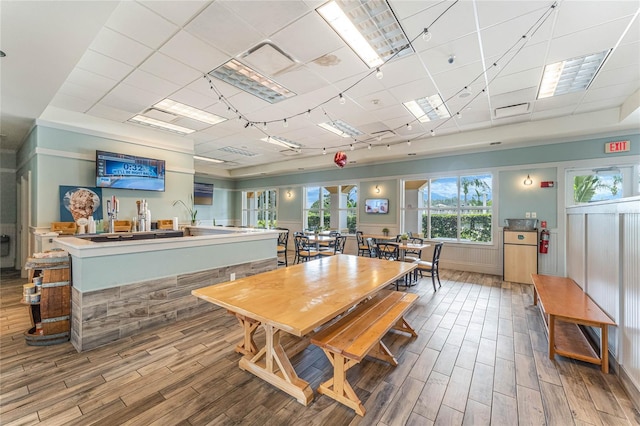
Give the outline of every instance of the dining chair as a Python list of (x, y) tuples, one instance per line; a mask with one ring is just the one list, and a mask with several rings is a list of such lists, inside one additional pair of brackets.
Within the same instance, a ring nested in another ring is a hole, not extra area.
[[(422, 249), (406, 249), (404, 255), (404, 260), (408, 262), (413, 262), (421, 259), (421, 255)], [(410, 237), (407, 241), (407, 243), (412, 244), (418, 244), (423, 245), (423, 238), (412, 238)]]
[(318, 253), (322, 256), (332, 256), (338, 254), (342, 254), (344, 253), (344, 249), (346, 242), (347, 236), (337, 236), (332, 250), (322, 250)]
[(301, 235), (297, 235), (294, 237), (295, 249), (295, 256), (294, 263), (299, 263), (307, 261), (318, 257), (319, 253), (315, 248), (315, 246), (310, 243), (308, 237)]
[(399, 249), (397, 244), (391, 243), (377, 243), (376, 248), (378, 258), (388, 260), (399, 260)]
[(416, 279), (418, 272), (422, 278), (424, 273), (430, 274), (432, 281), (434, 291), (437, 291), (435, 283), (436, 277), (441, 288), (441, 284), (439, 276), (439, 260), (443, 245), (443, 243), (441, 242), (436, 244), (434, 248), (433, 257), (431, 262), (425, 261), (418, 261), (416, 271), (415, 269)]
[(288, 258), (287, 254), (289, 233), (289, 229), (285, 228), (275, 228), (280, 231), (278, 238), (277, 255), (283, 255), (284, 259), (278, 259), (278, 265), (283, 265), (288, 266)]
[(364, 239), (364, 235), (362, 231), (356, 231), (356, 236), (358, 248), (358, 256), (370, 256), (369, 247)]
[(373, 238), (367, 238), (366, 241), (367, 248), (367, 252), (369, 257), (378, 257), (377, 253), (376, 244)]
[[(326, 251), (333, 252), (336, 241), (337, 240), (332, 240), (334, 241), (322, 241), (318, 243), (319, 249), (322, 251)], [(341, 235), (340, 232), (334, 230), (329, 232), (329, 237), (337, 238)]]

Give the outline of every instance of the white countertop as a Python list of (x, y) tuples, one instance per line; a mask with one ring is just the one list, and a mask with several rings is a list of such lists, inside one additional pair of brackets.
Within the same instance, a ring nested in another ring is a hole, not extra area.
[[(276, 239), (279, 234), (278, 230), (224, 227), (189, 227), (185, 228), (201, 234), (206, 233), (210, 234), (191, 236), (132, 240), (120, 240), (112, 242), (94, 242), (87, 239), (68, 236), (55, 238), (53, 242), (56, 247), (64, 249), (72, 256), (83, 258), (167, 250), (171, 250), (189, 247), (207, 246), (232, 243), (236, 242), (272, 239)], [(95, 234), (100, 236), (111, 234)]]

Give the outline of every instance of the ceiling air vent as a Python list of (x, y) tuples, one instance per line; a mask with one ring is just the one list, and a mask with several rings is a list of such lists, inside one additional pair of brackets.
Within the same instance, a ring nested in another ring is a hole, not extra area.
[(497, 108), (495, 110), (495, 115), (494, 113), (495, 118), (504, 118), (528, 113), (529, 109), (529, 103), (523, 103)]
[(282, 73), (297, 65), (294, 59), (272, 43), (268, 41), (265, 41), (252, 48), (240, 56), (241, 59), (252, 67), (260, 70), (270, 76), (274, 76)]

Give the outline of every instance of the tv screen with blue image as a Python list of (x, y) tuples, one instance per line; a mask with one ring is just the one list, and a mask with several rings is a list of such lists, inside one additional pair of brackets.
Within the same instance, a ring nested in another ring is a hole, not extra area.
[(131, 155), (101, 151), (96, 151), (96, 186), (103, 188), (126, 189), (157, 191), (165, 191), (165, 161)]

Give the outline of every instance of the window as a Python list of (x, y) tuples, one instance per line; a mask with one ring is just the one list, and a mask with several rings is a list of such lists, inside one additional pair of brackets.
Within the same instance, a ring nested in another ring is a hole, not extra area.
[(492, 174), (480, 174), (478, 175), (441, 177), (419, 180), (411, 180), (403, 181), (404, 191), (404, 196), (402, 212), (402, 226), (403, 232), (411, 232), (432, 239), (451, 240), (461, 242), (488, 243), (492, 241), (492, 222), (493, 218), (492, 195)]
[(590, 169), (571, 170), (567, 171), (567, 192), (566, 201), (567, 205), (574, 205), (618, 199), (635, 195), (639, 192), (640, 179), (638, 177), (638, 170), (631, 166), (611, 167), (606, 167)]
[(277, 190), (254, 191), (243, 192), (243, 196), (242, 207), (243, 211), (242, 218), (242, 225), (259, 228), (273, 228), (277, 226)]
[(357, 206), (358, 196), (357, 185), (336, 185), (334, 186), (313, 186), (305, 188), (304, 219), (304, 225), (306, 229), (335, 229), (342, 232), (355, 233), (357, 220)]

